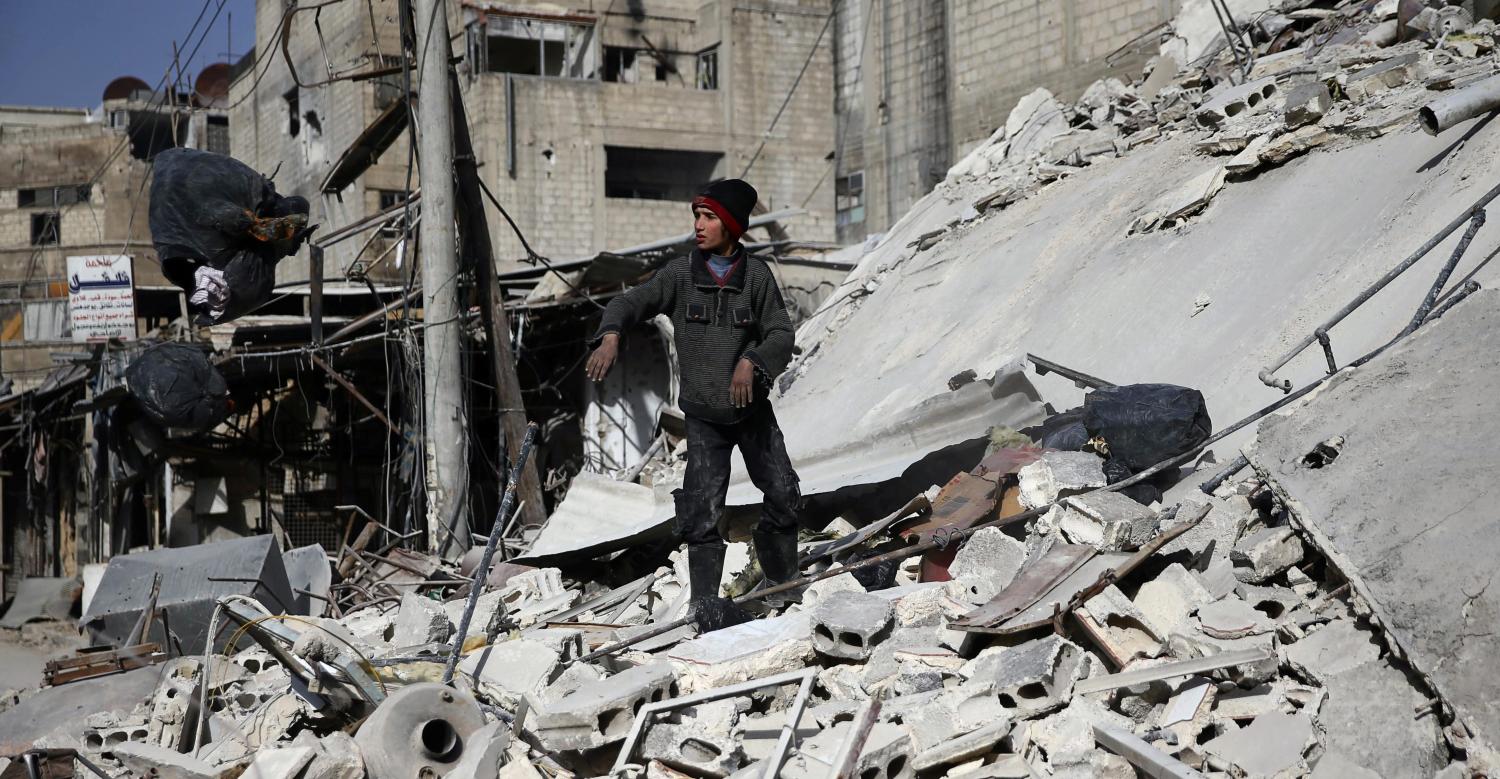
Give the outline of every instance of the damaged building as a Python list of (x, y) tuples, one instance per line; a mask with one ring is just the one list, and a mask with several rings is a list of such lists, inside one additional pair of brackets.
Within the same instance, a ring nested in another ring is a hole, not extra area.
[[(595, 67), (616, 79), (560, 89), (707, 89), (649, 82), (643, 58), (604, 57), (618, 10), (450, 5), (454, 91), (474, 128), (472, 170), (459, 155), (455, 179), (482, 182), (519, 226), (458, 215), (464, 247), (477, 232), (493, 238), (496, 274), (464, 276), (464, 364), (477, 476), (466, 481), (472, 537), (455, 546), (426, 537), (419, 349), (434, 328), (401, 278), (349, 272), (389, 224), (392, 256), (408, 263), (415, 195), (386, 206), (369, 183), (407, 170), (391, 156), (361, 167), (342, 194), (310, 192), (329, 228), (283, 266), (308, 308), (281, 321), (237, 319), (206, 354), (236, 403), (206, 434), (170, 436), (178, 454), (246, 459), (220, 473), (231, 496), (259, 467), (320, 472), (329, 519), (295, 525), (291, 491), (266, 500), (265, 523), (187, 542), (130, 544), (82, 575), (27, 578), (0, 621), (20, 641), (78, 629), (87, 635), (44, 660), (41, 685), (10, 692), (0, 705), (0, 776), (561, 777), (1241, 777), (1492, 776), (1497, 768), (1489, 504), (1497, 398), (1495, 233), (1486, 212), (1500, 194), (1495, 9), (1476, 4), (1317, 0), (1192, 0), (1149, 6), (1088, 39), (1086, 3), (1065, 3), (1071, 50), (1127, 51), (1083, 75), (1047, 71), (994, 88), (983, 135), (964, 142), (955, 111), (912, 164), (947, 163), (876, 236), (830, 247), (775, 195), (747, 242), (772, 254), (796, 320), (798, 353), (771, 393), (801, 485), (799, 579), (766, 587), (749, 530), (761, 497), (737, 457), (728, 490), (727, 559), (718, 593), (755, 616), (725, 629), (700, 632), (673, 524), (687, 454), (664, 323), (643, 325), (613, 379), (591, 389), (576, 372), (601, 304), (654, 272), (687, 241), (676, 217), (633, 244), (551, 249), (558, 209), (539, 204), (523, 153), (511, 182), (491, 110)], [(507, 453), (500, 382), (501, 343), (512, 349), (529, 424), (518, 455)], [(287, 192), (323, 183), (380, 120), (370, 102), (354, 135), (326, 148), (323, 168), (292, 161)], [(256, 23), (273, 35), (299, 5), (263, 4)], [(967, 9), (950, 3), (925, 29), (950, 39)], [(984, 83), (953, 55), (929, 79)], [(275, 107), (283, 85), (252, 89), (248, 69), (233, 88)], [(337, 59), (304, 82), (385, 66)], [(546, 498), (529, 508), (522, 473), (534, 463)], [(382, 30), (378, 3), (365, 4), (350, 25)], [(700, 50), (646, 30), (654, 49)], [(298, 430), (328, 430), (326, 441), (292, 442)], [(836, 8), (808, 19), (813, 37)], [(220, 494), (199, 479), (195, 502)], [(838, 216), (816, 228), (845, 236)]]

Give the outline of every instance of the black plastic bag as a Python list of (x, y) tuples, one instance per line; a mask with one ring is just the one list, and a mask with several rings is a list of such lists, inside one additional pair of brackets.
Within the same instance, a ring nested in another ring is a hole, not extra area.
[(163, 343), (149, 347), (128, 366), (125, 373), (126, 386), (146, 416), (163, 427), (189, 430), (195, 433), (206, 432), (225, 420), (230, 410), (229, 394), (226, 382), (204, 351), (196, 347), (179, 343)]
[(1077, 407), (1048, 417), (1040, 425), (1027, 428), (1021, 431), (1045, 448), (1063, 451), (1081, 451), (1089, 439), (1089, 435), (1083, 423), (1083, 407)]
[(1202, 395), (1198, 390), (1167, 384), (1135, 384), (1096, 389), (1086, 396), (1083, 411), (1083, 423), (1091, 439), (1101, 439), (1107, 450), (1107, 458), (1134, 474), (1160, 462), (1195, 449), (1211, 436), (1212, 424)]
[(165, 277), (191, 294), (200, 285), (194, 274), (204, 266), (222, 274), (228, 297), (221, 313), (210, 313), (206, 305), (193, 304), (205, 325), (228, 321), (253, 311), (272, 297), (276, 263), (283, 257), (295, 254), (313, 228), (307, 227), (308, 203), (303, 197), (278, 195), (271, 181), (245, 164), (227, 156), (193, 149), (172, 148), (155, 156), (148, 218), (152, 237)]

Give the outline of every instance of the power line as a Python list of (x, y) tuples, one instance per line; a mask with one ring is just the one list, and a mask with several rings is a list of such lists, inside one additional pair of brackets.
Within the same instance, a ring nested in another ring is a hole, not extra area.
[(836, 16), (836, 4), (835, 9), (830, 11), (809, 53), (779, 108), (765, 132), (759, 145), (739, 177), (744, 178), (756, 162), (785, 110), (788, 106), (809, 66), (815, 56), (828, 29)]

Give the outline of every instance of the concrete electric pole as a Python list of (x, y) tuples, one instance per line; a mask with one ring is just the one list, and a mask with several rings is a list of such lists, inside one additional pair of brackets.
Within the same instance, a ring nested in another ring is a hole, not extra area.
[(419, 242), (424, 313), (424, 452), (429, 548), (439, 554), (461, 553), (471, 546), (467, 505), (468, 445), (461, 357), (462, 330), (455, 226), (454, 151), (448, 76), (450, 49), (446, 0), (413, 0), (415, 44), (419, 71), (416, 110), (422, 217)]

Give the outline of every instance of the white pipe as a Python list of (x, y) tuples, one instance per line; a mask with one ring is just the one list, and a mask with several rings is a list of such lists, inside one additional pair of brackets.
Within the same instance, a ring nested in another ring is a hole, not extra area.
[(1419, 110), (1419, 122), (1430, 135), (1436, 135), (1466, 120), (1500, 109), (1500, 76), (1493, 76), (1428, 103)]

